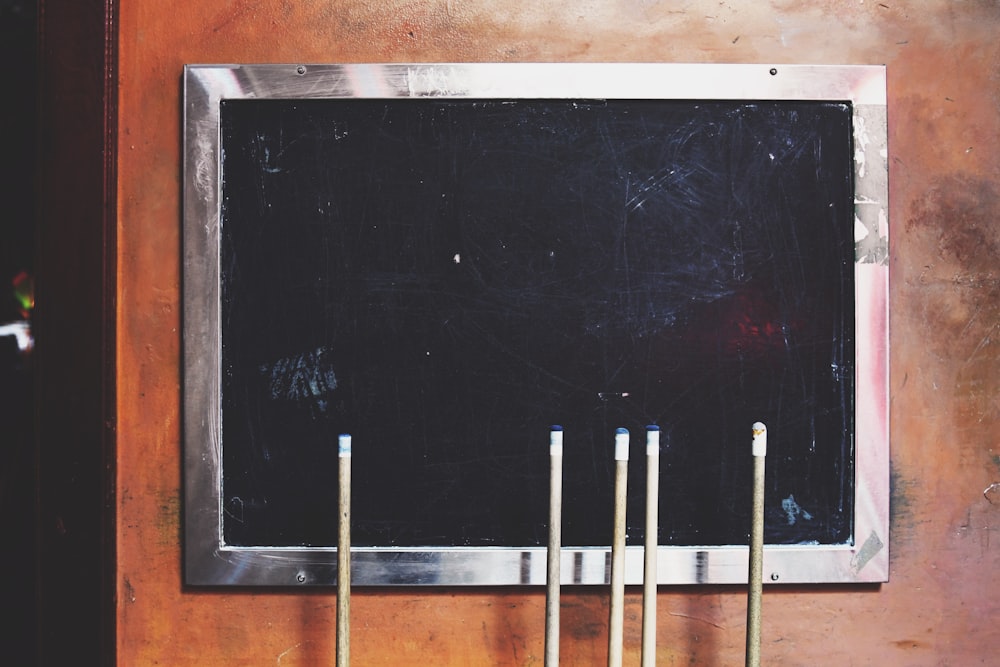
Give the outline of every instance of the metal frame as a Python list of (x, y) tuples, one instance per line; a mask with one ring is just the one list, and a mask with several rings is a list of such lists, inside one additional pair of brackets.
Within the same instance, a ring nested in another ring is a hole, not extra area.
[[(883, 582), (888, 580), (889, 490), (888, 369), (888, 208), (886, 90), (884, 66), (622, 64), (190, 65), (184, 74), (184, 364), (185, 582), (198, 585), (333, 585), (336, 581), (336, 548), (233, 548), (222, 542), (220, 372), (221, 340), (219, 312), (220, 100), (226, 98), (380, 98), (419, 97), (764, 100), (835, 100), (852, 102), (854, 111), (856, 260), (855, 543), (835, 546), (765, 546), (764, 580), (781, 583)], [(546, 548), (448, 547), (351, 548), (353, 585), (545, 585)], [(745, 546), (660, 547), (657, 561), (658, 584), (731, 584), (747, 582), (749, 549)], [(609, 580), (610, 547), (566, 548), (561, 553), (562, 584), (606, 584)], [(626, 583), (641, 584), (643, 568), (642, 546), (626, 549)]]

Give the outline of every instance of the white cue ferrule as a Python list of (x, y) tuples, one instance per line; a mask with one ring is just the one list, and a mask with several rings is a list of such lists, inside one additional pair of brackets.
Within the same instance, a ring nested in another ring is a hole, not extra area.
[(616, 430), (615, 441), (615, 459), (621, 461), (627, 461), (629, 458), (629, 431), (623, 427)]
[(562, 456), (563, 452), (563, 432), (561, 427), (554, 427), (550, 432), (550, 455), (555, 456)]
[(753, 440), (752, 451), (754, 457), (766, 457), (767, 441), (767, 433), (766, 426), (760, 422), (753, 423)]
[(347, 434), (343, 434), (339, 436), (338, 443), (338, 451), (339, 457), (351, 457), (352, 453), (351, 436)]
[(659, 454), (660, 440), (660, 432), (659, 428), (653, 427), (649, 427), (647, 430), (647, 435), (646, 450), (647, 456), (655, 455)]

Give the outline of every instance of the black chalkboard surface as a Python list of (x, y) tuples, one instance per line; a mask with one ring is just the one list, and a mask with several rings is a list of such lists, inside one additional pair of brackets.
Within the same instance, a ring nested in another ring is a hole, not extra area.
[(353, 434), (353, 543), (358, 546), (537, 546), (546, 540), (549, 427), (565, 427), (564, 545), (610, 544), (614, 429), (624, 426), (632, 431), (628, 539), (643, 540), (644, 425), (661, 426), (660, 545), (746, 545), (748, 536), (751, 474), (750, 425), (759, 419), (769, 426), (766, 541), (772, 544), (843, 544), (851, 541), (854, 511), (854, 232), (852, 106), (847, 102), (630, 100), (422, 99), (234, 99), (221, 101), (220, 290), (223, 538), (231, 546), (327, 546), (336, 544), (337, 435)]

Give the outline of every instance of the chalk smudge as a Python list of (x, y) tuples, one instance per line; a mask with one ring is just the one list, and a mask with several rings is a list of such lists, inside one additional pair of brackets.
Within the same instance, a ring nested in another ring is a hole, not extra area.
[(268, 377), (269, 388), (272, 400), (303, 401), (315, 406), (321, 413), (328, 409), (328, 396), (339, 386), (328, 350), (322, 346), (314, 350), (283, 358), (271, 364), (263, 364), (259, 366), (260, 373)]
[(789, 497), (782, 500), (781, 502), (783, 510), (786, 514), (788, 525), (794, 525), (799, 518), (807, 520), (812, 520), (812, 515), (801, 507), (795, 500), (793, 495), (789, 495)]

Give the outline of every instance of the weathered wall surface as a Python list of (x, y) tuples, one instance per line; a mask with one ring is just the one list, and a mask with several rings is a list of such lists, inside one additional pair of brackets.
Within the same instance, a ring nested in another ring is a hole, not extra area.
[[(764, 595), (763, 660), (770, 665), (990, 665), (1000, 651), (997, 591), (1000, 556), (1000, 470), (1000, 39), (1000, 5), (994, 0), (759, 2), (628, 0), (555, 1), (479, 0), (204, 0), (184, 3), (121, 2), (118, 388), (119, 662), (126, 665), (316, 665), (334, 659), (335, 598), (332, 592), (189, 590), (181, 582), (180, 289), (181, 67), (198, 62), (620, 61), (886, 64), (888, 69), (891, 212), (891, 362), (892, 476), (891, 582), (880, 587), (767, 588)], [(362, 665), (511, 665), (542, 663), (544, 595), (542, 590), (410, 590), (356, 592), (353, 603), (352, 658)], [(733, 665), (743, 662), (745, 593), (731, 588), (664, 589), (659, 596), (659, 664)], [(606, 592), (585, 588), (564, 593), (563, 664), (602, 664), (606, 658)], [(626, 663), (638, 664), (640, 600), (637, 589), (627, 595)]]

